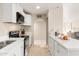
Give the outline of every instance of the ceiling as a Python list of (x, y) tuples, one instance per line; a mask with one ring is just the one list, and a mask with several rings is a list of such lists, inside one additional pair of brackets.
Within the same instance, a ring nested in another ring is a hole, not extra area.
[[(50, 8), (57, 7), (58, 7), (60, 3), (20, 3), (21, 7), (23, 7), (25, 11), (33, 14), (43, 14), (47, 13), (49, 8), (52, 7)], [(40, 9), (36, 9), (36, 6), (40, 6)]]

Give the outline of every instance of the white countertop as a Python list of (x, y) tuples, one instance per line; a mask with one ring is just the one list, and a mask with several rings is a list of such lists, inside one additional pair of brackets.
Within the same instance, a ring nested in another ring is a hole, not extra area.
[(12, 43), (1, 49), (0, 50), (0, 57), (2, 55), (3, 56), (8, 55), (7, 52), (7, 50), (9, 54), (10, 52), (10, 48), (14, 47), (18, 41), (21, 41), (25, 38), (10, 38), (6, 36), (2, 36), (1, 38), (0, 36), (0, 42), (3, 41), (5, 42), (7, 40), (16, 40), (16, 41)]
[(15, 38), (17, 37), (13, 38), (9, 38), (8, 36), (0, 36), (0, 43), (1, 41), (12, 40), (10, 39), (14, 40), (23, 39), (25, 39), (21, 37)]
[(54, 37), (56, 36), (50, 35), (49, 36), (51, 37), (60, 44), (64, 47), (68, 49), (79, 49), (79, 40), (70, 38), (69, 40), (64, 40)]

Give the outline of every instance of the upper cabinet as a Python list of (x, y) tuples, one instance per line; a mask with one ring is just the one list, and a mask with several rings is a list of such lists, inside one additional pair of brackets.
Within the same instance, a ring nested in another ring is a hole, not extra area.
[(22, 14), (24, 16), (25, 16), (25, 12), (24, 14), (23, 9), (20, 4), (14, 4), (16, 5), (15, 9), (16, 7), (16, 12), (18, 12)]
[(0, 7), (0, 21), (2, 22), (11, 21), (12, 13), (11, 14), (12, 7), (11, 9), (11, 4), (4, 3), (0, 4), (1, 9)]
[(22, 15), (24, 16), (24, 24), (21, 25), (31, 25), (31, 15), (27, 14), (26, 15), (23, 11), (23, 9), (20, 4), (16, 3), (3, 3), (1, 4), (0, 5), (0, 22), (11, 22), (16, 23), (16, 17), (17, 19), (16, 12), (18, 12)]
[(0, 22), (2, 19), (2, 14), (3, 16), (2, 9), (2, 4), (0, 4)]
[(25, 16), (25, 20), (24, 23), (25, 21), (24, 25), (32, 25), (32, 16), (28, 14), (26, 14)]
[(16, 8), (15, 4), (7, 3), (3, 3), (1, 4), (0, 5), (1, 8), (0, 9), (0, 22), (16, 22)]
[(17, 11), (17, 12), (21, 13), (24, 17), (24, 24), (22, 25), (27, 25), (31, 26), (32, 22), (32, 16), (29, 14), (25, 14), (23, 11), (23, 9), (20, 4), (16, 4), (17, 8), (16, 7)]
[(32, 16), (29, 14), (25, 14), (23, 11), (23, 9), (20, 4), (16, 4), (17, 6), (16, 10), (17, 8), (17, 12), (21, 13), (24, 17), (24, 24), (22, 25), (26, 25), (31, 26), (32, 22)]

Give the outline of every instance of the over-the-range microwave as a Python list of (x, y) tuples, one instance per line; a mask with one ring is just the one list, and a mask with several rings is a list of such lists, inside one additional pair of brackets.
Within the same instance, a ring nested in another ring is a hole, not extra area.
[(25, 23), (24, 22), (24, 17), (20, 12), (16, 12), (16, 23), (21, 24)]

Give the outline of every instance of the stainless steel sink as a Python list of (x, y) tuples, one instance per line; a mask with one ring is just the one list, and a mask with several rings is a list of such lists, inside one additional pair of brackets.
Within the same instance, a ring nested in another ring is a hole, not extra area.
[(4, 42), (0, 42), (0, 49), (1, 49), (10, 44), (13, 42), (17, 41), (15, 40), (7, 40)]
[(0, 42), (0, 49), (4, 47), (5, 46), (4, 42)]
[(6, 43), (6, 45), (11, 44), (11, 43), (17, 41), (15, 40), (7, 40)]

